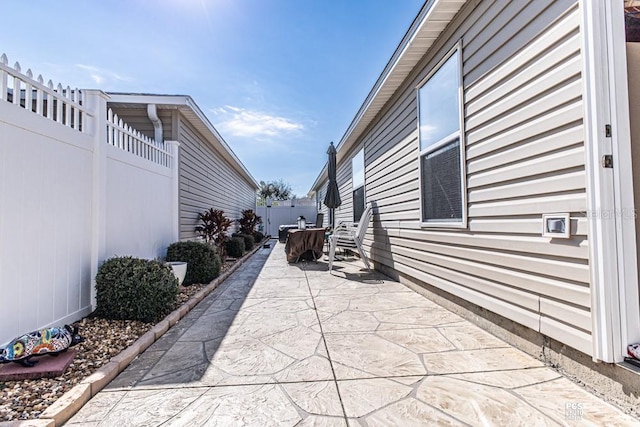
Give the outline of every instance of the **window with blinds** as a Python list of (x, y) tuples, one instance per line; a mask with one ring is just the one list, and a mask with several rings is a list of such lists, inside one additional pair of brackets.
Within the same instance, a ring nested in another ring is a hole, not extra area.
[(435, 69), (418, 88), (418, 109), (420, 154), (421, 220), (422, 226), (466, 226), (464, 163), (464, 150), (462, 126), (462, 101), (460, 49), (456, 48)]
[(352, 159), (352, 185), (353, 207), (353, 221), (358, 223), (365, 208), (365, 194), (364, 190), (365, 180), (364, 157), (364, 149), (361, 149)]

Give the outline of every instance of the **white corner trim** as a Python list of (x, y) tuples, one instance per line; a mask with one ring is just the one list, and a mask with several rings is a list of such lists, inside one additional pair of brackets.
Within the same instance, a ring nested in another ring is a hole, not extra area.
[(626, 345), (640, 342), (640, 311), (636, 238), (635, 209), (632, 160), (628, 78), (624, 13), (622, 2), (603, 2), (608, 10), (608, 47), (611, 82), (612, 132), (613, 139), (616, 143), (612, 146), (614, 159), (614, 185), (616, 205), (616, 217), (618, 254), (618, 268), (621, 281), (620, 285), (622, 346), (620, 360), (626, 353)]
[[(589, 229), (590, 273), (591, 279), (593, 359), (606, 362), (618, 362), (623, 359), (630, 333), (639, 326), (628, 323), (638, 311), (638, 296), (635, 242), (635, 223), (619, 214), (629, 207), (633, 208), (633, 200), (628, 106), (623, 106), (629, 100), (626, 85), (626, 55), (620, 55), (620, 46), (624, 47), (624, 33), (621, 42), (619, 32), (624, 32), (624, 23), (617, 20), (611, 4), (597, 1), (580, 0), (580, 8), (582, 16), (584, 113), (585, 141), (587, 181), (587, 213)], [(604, 168), (601, 164), (603, 155), (613, 155), (614, 168)], [(605, 135), (605, 125), (611, 125), (611, 138)], [(624, 79), (624, 84), (615, 84), (620, 79)], [(634, 301), (628, 300), (635, 293)]]

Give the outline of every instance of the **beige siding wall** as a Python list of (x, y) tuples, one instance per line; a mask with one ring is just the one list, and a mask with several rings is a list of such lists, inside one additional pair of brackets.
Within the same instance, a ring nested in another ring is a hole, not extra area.
[[(587, 353), (591, 352), (591, 325), (586, 208), (583, 130), (579, 11), (574, 0), (492, 1), (486, 0), (461, 12), (360, 140), (365, 142), (366, 198), (379, 206), (365, 243), (372, 258), (381, 265), (449, 292), (529, 327)], [(461, 38), (463, 47), (464, 95), (469, 227), (465, 230), (420, 228), (417, 116), (416, 86)], [(550, 239), (541, 236), (542, 213), (570, 212), (572, 239)], [(345, 202), (351, 199), (351, 159), (346, 155), (338, 170), (339, 185)], [(339, 217), (351, 208), (345, 203)]]
[[(342, 221), (351, 223), (354, 222), (353, 203), (353, 185), (352, 181), (353, 177), (352, 164), (352, 159), (364, 146), (361, 142), (343, 158), (337, 168), (337, 181), (341, 196), (342, 203), (340, 207), (336, 209), (336, 225)], [(365, 187), (365, 197), (367, 196)]]
[(242, 209), (255, 209), (256, 197), (256, 191), (206, 140), (202, 135), (185, 120), (181, 119), (179, 123), (180, 163), (180, 185), (179, 189), (180, 205), (180, 240), (195, 238), (194, 228), (198, 223), (197, 214), (210, 208), (221, 209), (231, 220), (240, 218)]

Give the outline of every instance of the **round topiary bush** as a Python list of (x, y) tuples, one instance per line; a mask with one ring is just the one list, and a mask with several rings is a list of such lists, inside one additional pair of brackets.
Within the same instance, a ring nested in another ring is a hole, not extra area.
[(220, 273), (222, 263), (220, 257), (211, 245), (200, 242), (186, 241), (184, 242), (177, 242), (170, 245), (167, 250), (166, 259), (167, 262), (180, 261), (187, 262), (187, 272), (182, 285), (186, 286), (197, 283), (207, 284), (217, 277)]
[(264, 239), (264, 235), (262, 232), (258, 231), (254, 231), (253, 234), (254, 239), (254, 243), (258, 243), (262, 241)]
[(244, 249), (245, 251), (249, 251), (253, 248), (255, 244), (255, 240), (253, 236), (254, 235), (240, 234), (234, 234), (233, 237), (238, 237), (243, 239), (244, 241)]
[(151, 322), (158, 321), (172, 310), (176, 302), (178, 291), (178, 281), (169, 268), (161, 262), (130, 257), (115, 257), (104, 262), (96, 275), (96, 300), (97, 304), (96, 315), (109, 319), (132, 320), (139, 320), (145, 322)]
[(227, 255), (234, 258), (239, 258), (243, 256), (244, 250), (244, 239), (241, 237), (233, 237), (225, 243), (225, 247)]

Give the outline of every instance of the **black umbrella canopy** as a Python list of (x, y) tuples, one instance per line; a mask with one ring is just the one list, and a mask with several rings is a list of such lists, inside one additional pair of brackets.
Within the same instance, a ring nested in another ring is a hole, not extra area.
[(328, 187), (327, 192), (324, 199), (324, 205), (331, 209), (334, 209), (340, 206), (342, 201), (341, 200), (337, 183), (336, 172), (336, 150), (332, 141), (327, 152), (328, 156)]

